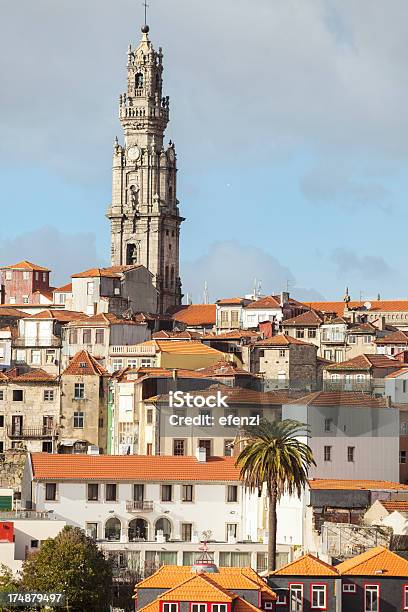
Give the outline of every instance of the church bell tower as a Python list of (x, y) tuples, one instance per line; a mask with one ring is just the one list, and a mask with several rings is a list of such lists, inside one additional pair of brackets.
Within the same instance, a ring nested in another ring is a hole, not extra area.
[(180, 224), (184, 220), (180, 215), (176, 193), (176, 154), (174, 144), (170, 142), (168, 147), (164, 148), (164, 133), (169, 120), (169, 97), (162, 94), (163, 53), (161, 47), (156, 53), (148, 37), (149, 28), (146, 24), (142, 29), (142, 40), (134, 51), (129, 44), (127, 67), (127, 91), (119, 96), (119, 116), (124, 133), (124, 146), (115, 139), (113, 161), (112, 201), (107, 213), (111, 226), (111, 265), (122, 265), (143, 264), (153, 275), (153, 281), (159, 293), (159, 312), (164, 313), (169, 307), (179, 305), (182, 297), (179, 273), (179, 242)]

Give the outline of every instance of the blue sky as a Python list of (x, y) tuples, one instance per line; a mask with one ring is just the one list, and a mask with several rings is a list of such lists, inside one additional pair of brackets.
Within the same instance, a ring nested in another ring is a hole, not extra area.
[[(166, 136), (176, 142), (179, 167), (179, 198), (186, 221), (182, 230), (181, 256), (184, 291), (200, 302), (204, 281), (208, 282), (211, 299), (250, 291), (256, 276), (266, 292), (281, 290), (288, 284), (295, 296), (306, 299), (317, 297), (340, 299), (347, 283), (354, 298), (408, 297), (406, 234), (407, 221), (408, 91), (407, 69), (408, 45), (405, 28), (408, 6), (405, 0), (393, 0), (392, 7), (379, 0), (261, 0), (245, 1), (151, 0), (150, 19), (152, 44), (165, 50), (165, 90), (170, 97), (171, 122)], [(66, 283), (70, 274), (90, 266), (108, 264), (109, 228), (104, 215), (110, 199), (112, 146), (115, 135), (122, 136), (117, 116), (118, 95), (125, 87), (126, 48), (139, 41), (142, 7), (130, 0), (70, 0), (26, 0), (4, 7), (0, 29), (0, 75), (3, 89), (0, 99), (0, 184), (0, 264), (25, 258), (53, 268), (55, 284)]]

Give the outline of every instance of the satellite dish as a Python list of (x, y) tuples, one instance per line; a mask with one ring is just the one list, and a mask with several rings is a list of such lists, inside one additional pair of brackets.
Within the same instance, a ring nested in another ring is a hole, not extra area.
[(373, 307), (372, 306), (371, 302), (367, 301), (364, 303), (364, 307), (368, 310), (369, 310)]

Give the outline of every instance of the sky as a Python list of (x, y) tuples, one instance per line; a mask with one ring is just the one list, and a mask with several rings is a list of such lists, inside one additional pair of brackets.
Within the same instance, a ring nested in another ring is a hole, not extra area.
[[(251, 292), (256, 277), (265, 294), (288, 289), (297, 299), (341, 299), (347, 284), (353, 299), (408, 298), (408, 255), (406, 244), (408, 177), (408, 38), (406, 34), (408, 7), (406, 0), (222, 0), (149, 0), (150, 40), (164, 51), (164, 94), (170, 96), (170, 123), (165, 136), (175, 142), (178, 155), (178, 197), (182, 214), (181, 267), (183, 290), (196, 302), (202, 302), (205, 281), (212, 299)], [(93, 266), (109, 265), (109, 226), (105, 216), (111, 193), (111, 165), (114, 137), (124, 140), (118, 118), (118, 97), (125, 87), (127, 46), (139, 44), (143, 12), (141, 0), (22, 0), (3, 4), (0, 26), (0, 265), (26, 259), (52, 268), (54, 285), (67, 283), (71, 274)]]

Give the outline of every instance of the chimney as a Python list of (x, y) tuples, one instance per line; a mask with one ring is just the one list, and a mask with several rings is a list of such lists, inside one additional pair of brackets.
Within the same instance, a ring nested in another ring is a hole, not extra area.
[(380, 317), (378, 321), (378, 329), (381, 330), (385, 330), (386, 326), (385, 321), (385, 316), (380, 316)]
[(289, 301), (289, 292), (286, 292), (282, 291), (280, 295), (280, 305), (283, 306)]
[(206, 450), (207, 449), (199, 447), (201, 448), (197, 448), (196, 453), (196, 457), (197, 461), (201, 463), (205, 463), (206, 461)]

